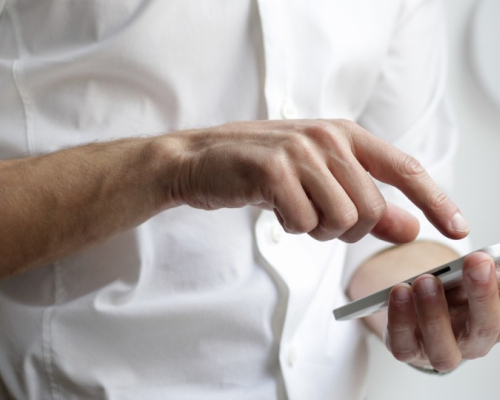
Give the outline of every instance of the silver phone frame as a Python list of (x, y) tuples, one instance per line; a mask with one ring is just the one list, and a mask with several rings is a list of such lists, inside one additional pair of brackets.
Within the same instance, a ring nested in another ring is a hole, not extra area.
[[(338, 321), (344, 321), (356, 318), (361, 318), (383, 310), (387, 307), (390, 292), (395, 285), (392, 286), (365, 297), (349, 303), (333, 310), (334, 317)], [(430, 274), (439, 278), (443, 284), (445, 289), (449, 289), (461, 282), (463, 261), (466, 255), (450, 262), (429, 270), (421, 274), (415, 276), (402, 282), (407, 283), (411, 285), (418, 277), (424, 274)], [(500, 269), (500, 242), (499, 244), (491, 245), (475, 251), (484, 252), (491, 256), (494, 261), (496, 269)]]

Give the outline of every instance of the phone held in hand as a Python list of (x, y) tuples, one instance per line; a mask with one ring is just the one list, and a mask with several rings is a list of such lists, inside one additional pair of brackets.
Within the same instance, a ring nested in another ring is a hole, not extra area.
[[(333, 312), (335, 319), (341, 321), (364, 317), (383, 310), (387, 308), (390, 293), (395, 284), (385, 289), (337, 308)], [(402, 282), (407, 283), (411, 285), (418, 277), (424, 274), (430, 274), (438, 277), (441, 281), (445, 289), (449, 289), (459, 284), (462, 279), (462, 271), (463, 261), (466, 255), (457, 259), (413, 277)], [(500, 243), (477, 250), (488, 254), (492, 257), (496, 268), (500, 269)]]

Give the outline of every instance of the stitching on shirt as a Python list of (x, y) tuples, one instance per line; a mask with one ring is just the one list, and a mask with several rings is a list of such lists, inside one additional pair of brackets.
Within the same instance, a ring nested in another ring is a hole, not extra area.
[(54, 304), (45, 310), (43, 316), (43, 320), (42, 339), (44, 363), (47, 375), (49, 379), (50, 386), (52, 397), (52, 399), (63, 399), (61, 388), (56, 379), (53, 366), (54, 352), (52, 344), (52, 325), (51, 323), (55, 305), (59, 303), (61, 294), (61, 271), (60, 264), (57, 262), (53, 264), (54, 270)]
[(52, 342), (50, 323), (52, 318), (53, 310), (52, 306), (46, 309), (43, 314), (42, 331), (42, 338), (43, 356), (44, 364), (47, 376), (48, 376), (52, 398), (52, 399), (61, 398), (59, 389), (54, 375), (52, 363), (53, 353), (51, 349), (51, 340)]
[(32, 103), (22, 76), (22, 70), (27, 53), (26, 48), (22, 39), (20, 28), (20, 24), (16, 14), (12, 7), (11, 3), (6, 3), (6, 10), (11, 20), (14, 31), (14, 34), (18, 51), (18, 57), (13, 64), (12, 70), (14, 81), (23, 105), (25, 120), (25, 127), (28, 145), (28, 149), (30, 156), (36, 153), (36, 146), (33, 127), (33, 120)]
[(16, 87), (20, 96), (22, 104), (23, 104), (25, 119), (27, 141), (28, 143), (28, 151), (30, 155), (34, 155), (36, 150), (36, 146), (34, 137), (33, 132), (33, 120), (30, 106), (31, 102), (22, 78), (22, 71), (23, 61), (18, 59), (14, 61), (12, 71)]
[[(18, 58), (12, 63), (12, 73), (15, 85), (20, 97), (23, 106), (25, 119), (25, 130), (27, 138), (29, 155), (34, 155), (36, 151), (36, 146), (34, 134), (33, 123), (32, 103), (27, 89), (22, 76), (22, 70), (24, 63), (23, 59), (27, 56), (27, 52), (21, 37), (19, 21), (11, 3), (6, 1), (4, 4), (7, 14), (11, 20), (14, 31), (15, 40), (18, 51)], [(49, 381), (52, 399), (62, 399), (60, 387), (57, 382), (53, 370), (53, 350), (51, 345), (52, 339), (51, 322), (54, 306), (52, 306), (45, 309), (42, 321), (42, 351), (43, 361)], [(54, 280), (54, 305), (57, 303), (58, 299), (60, 282), (60, 278), (58, 272), (59, 267), (57, 263), (54, 266), (55, 279)]]
[(16, 87), (22, 102), (24, 111), (24, 116), (26, 127), (26, 133), (28, 144), (28, 150), (30, 155), (34, 154), (36, 149), (35, 138), (33, 130), (33, 117), (30, 97), (22, 76), (22, 70), (27, 53), (21, 33), (19, 21), (11, 3), (6, 3), (6, 10), (11, 20), (14, 31), (14, 37), (16, 42), (18, 57), (14, 62), (12, 66), (12, 73)]

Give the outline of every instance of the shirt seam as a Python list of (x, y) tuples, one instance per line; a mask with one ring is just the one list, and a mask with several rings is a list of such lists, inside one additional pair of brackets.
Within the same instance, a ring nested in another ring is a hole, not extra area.
[(25, 126), (25, 130), (27, 139), (28, 151), (29, 155), (32, 156), (36, 153), (36, 148), (35, 139), (33, 133), (33, 120), (30, 103), (31, 103), (27, 90), (22, 78), (22, 74), (23, 60), (17, 60), (14, 61), (12, 68), (12, 72), (16, 88), (18, 92), (22, 102), (24, 111)]
[[(13, 61), (12, 68), (12, 74), (15, 86), (20, 97), (24, 112), (25, 132), (27, 139), (27, 144), (29, 155), (33, 156), (36, 152), (36, 144), (34, 134), (32, 104), (30, 96), (22, 76), (22, 72), (24, 64), (24, 59), (28, 53), (22, 40), (19, 21), (11, 3), (5, 1), (5, 10), (10, 18), (13, 26), (15, 40), (18, 52), (18, 58)], [(58, 302), (59, 280), (59, 266), (57, 262), (54, 266), (54, 301), (53, 305), (46, 308), (43, 313), (42, 324), (42, 355), (44, 368), (49, 381), (51, 400), (62, 399), (60, 387), (55, 377), (53, 370), (53, 363), (54, 353), (52, 345), (52, 339), (51, 322), (54, 306)]]
[(32, 102), (22, 76), (22, 71), (24, 64), (24, 60), (27, 54), (26, 47), (22, 38), (19, 21), (11, 3), (6, 2), (6, 10), (11, 20), (14, 32), (14, 35), (18, 52), (18, 58), (13, 62), (12, 71), (14, 82), (23, 106), (25, 123), (25, 132), (27, 139), (28, 151), (30, 155), (34, 155), (36, 152), (36, 144), (34, 135), (33, 122)]
[(54, 373), (53, 361), (55, 357), (55, 353), (52, 344), (52, 319), (56, 304), (58, 304), (60, 300), (61, 286), (61, 268), (59, 262), (53, 264), (54, 274), (54, 295), (53, 306), (47, 307), (43, 314), (42, 331), (42, 343), (44, 364), (47, 376), (48, 376), (52, 399), (63, 399), (61, 386), (58, 383)]

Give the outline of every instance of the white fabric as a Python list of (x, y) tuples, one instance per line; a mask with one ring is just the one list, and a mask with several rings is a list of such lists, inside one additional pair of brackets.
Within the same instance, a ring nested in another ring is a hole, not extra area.
[[(209, 1), (179, 0), (7, 0), (0, 14), (0, 159), (34, 155), (84, 143), (219, 124), (234, 120), (297, 118), (344, 118), (358, 121), (367, 129), (418, 157), (441, 185), (449, 189), (456, 136), (443, 103), (444, 66), (441, 9), (437, 1), (409, 0), (309, 0)], [(334, 322), (331, 310), (346, 301), (342, 287), (360, 262), (387, 245), (370, 237), (349, 248), (340, 242), (318, 243), (307, 237), (284, 234), (272, 213), (250, 207), (209, 212), (181, 207), (164, 212), (137, 227), (67, 259), (0, 282), (0, 390), (18, 399), (316, 399), (362, 399), (367, 358), (361, 322)], [(423, 238), (447, 242), (421, 217)], [(398, 191), (383, 188), (388, 200), (407, 204)]]

